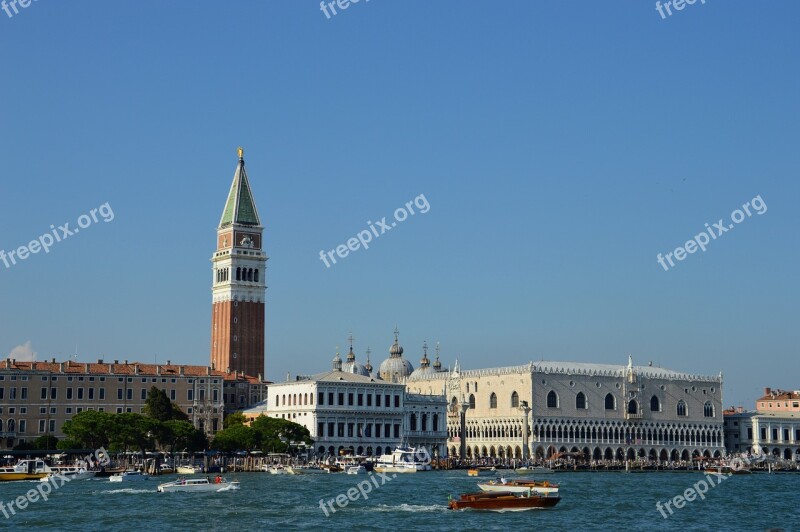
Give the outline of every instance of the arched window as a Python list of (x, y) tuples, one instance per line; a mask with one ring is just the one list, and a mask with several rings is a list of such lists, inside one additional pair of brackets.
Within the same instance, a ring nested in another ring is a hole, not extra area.
[(714, 408), (711, 402), (707, 401), (704, 405), (704, 417), (714, 417)]
[(15, 430), (15, 422), (13, 419), (9, 419), (7, 423), (7, 428), (8, 432), (14, 432)]
[(585, 409), (587, 408), (586, 403), (586, 397), (584, 393), (583, 392), (579, 392), (576, 397), (576, 409)]
[(682, 400), (680, 400), (677, 405), (677, 415), (683, 417), (687, 416), (687, 408), (686, 403)]
[(548, 393), (547, 398), (547, 407), (550, 408), (557, 408), (558, 406), (558, 397), (555, 391), (552, 390)]
[(614, 410), (615, 408), (615, 401), (614, 396), (610, 393), (608, 393), (605, 397), (605, 409), (608, 410)]
[(248, 279), (247, 277), (248, 282), (252, 282), (253, 280), (253, 269), (249, 269), (248, 272)]
[(469, 408), (471, 409), (475, 409), (475, 397), (472, 393), (469, 397)]
[(454, 395), (451, 400), (450, 407), (451, 413), (455, 413), (459, 411), (457, 398)]
[(474, 391), (477, 392), (478, 390), (478, 384), (476, 381), (474, 384)]
[(410, 430), (415, 431), (417, 430), (417, 421), (416, 414), (412, 413), (410, 417)]
[(466, 392), (469, 393), (470, 391), (470, 383), (467, 383), (466, 386)]
[(519, 407), (519, 397), (518, 392), (514, 391), (511, 396), (511, 408), (515, 408)]
[(438, 431), (438, 414), (434, 413), (433, 415), (432, 424), (432, 430), (434, 431)]
[(241, 267), (237, 267), (236, 274), (236, 280), (239, 281), (241, 280)]
[(423, 431), (427, 431), (427, 414), (425, 413), (423, 413), (421, 419), (421, 430)]
[(637, 414), (638, 412), (638, 405), (636, 401), (635, 400), (631, 400), (628, 404), (627, 410), (628, 414)]
[(254, 280), (255, 282), (259, 282), (259, 270), (257, 269), (256, 268), (254, 276)]
[(497, 409), (497, 398), (496, 393), (492, 392), (489, 399), (489, 403), (490, 403), (489, 407), (493, 409)]
[(660, 402), (657, 396), (653, 395), (651, 398), (650, 403), (650, 410), (653, 412), (659, 412), (660, 410)]

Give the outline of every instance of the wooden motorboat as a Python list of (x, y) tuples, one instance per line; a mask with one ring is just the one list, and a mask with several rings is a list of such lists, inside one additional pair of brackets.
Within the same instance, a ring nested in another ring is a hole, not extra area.
[(462, 494), (459, 499), (450, 498), (448, 505), (450, 509), (457, 510), (470, 508), (475, 510), (498, 511), (520, 511), (536, 509), (552, 508), (562, 500), (559, 496), (542, 496), (536, 495), (531, 492), (521, 493), (506, 492), (483, 492)]
[(511, 479), (499, 478), (495, 480), (483, 483), (478, 483), (478, 487), (485, 492), (499, 492), (506, 491), (514, 493), (525, 493), (530, 489), (534, 495), (557, 495), (559, 490), (559, 486), (548, 481), (538, 481), (531, 479)]

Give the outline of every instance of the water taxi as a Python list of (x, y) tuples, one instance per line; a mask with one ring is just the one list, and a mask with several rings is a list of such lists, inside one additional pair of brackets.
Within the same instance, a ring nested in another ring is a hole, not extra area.
[(180, 479), (170, 482), (159, 484), (156, 490), (161, 493), (172, 492), (220, 492), (236, 490), (240, 489), (240, 483), (237, 481), (229, 481), (218, 475), (213, 481), (208, 478), (202, 478)]
[(71, 469), (59, 469), (58, 471), (54, 471), (46, 476), (40, 479), (41, 482), (49, 482), (54, 476), (61, 475), (70, 481), (75, 480), (85, 480), (93, 478), (96, 476), (96, 471), (88, 470), (84, 468), (75, 468)]
[(198, 474), (203, 472), (203, 468), (198, 466), (190, 465), (179, 465), (176, 469), (177, 474), (186, 475)]
[(36, 480), (43, 478), (54, 471), (41, 459), (28, 459), (26, 460), (20, 460), (16, 465), (9, 467), (4, 467), (0, 468), (0, 481)]
[(286, 466), (285, 470), (289, 474), (294, 475), (317, 474), (327, 474), (331, 472), (328, 469), (321, 467), (313, 465), (308, 465), (306, 466)]
[(457, 510), (468, 509), (491, 511), (521, 511), (535, 509), (551, 508), (560, 502), (560, 496), (549, 496), (545, 497), (533, 494), (530, 490), (524, 493), (500, 492), (487, 493), (483, 492), (462, 494), (459, 499), (450, 498), (448, 505), (450, 509)]
[(367, 471), (364, 465), (358, 464), (360, 465), (352, 465), (347, 467), (346, 470), (346, 474), (351, 475), (365, 474)]

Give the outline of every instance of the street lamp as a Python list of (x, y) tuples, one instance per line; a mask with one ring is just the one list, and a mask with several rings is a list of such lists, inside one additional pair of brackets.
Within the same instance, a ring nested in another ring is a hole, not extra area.
[(519, 408), (523, 411), (524, 415), (523, 442), (523, 449), (522, 456), (523, 462), (528, 459), (528, 430), (529, 426), (528, 421), (528, 416), (531, 410), (531, 409), (527, 401), (522, 401)]

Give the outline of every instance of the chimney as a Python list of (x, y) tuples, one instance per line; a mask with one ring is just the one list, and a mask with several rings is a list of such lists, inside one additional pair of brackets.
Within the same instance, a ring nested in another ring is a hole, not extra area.
[(36, 361), (32, 361), (31, 364), (31, 370), (36, 370), (36, 363), (37, 365)]
[(128, 360), (126, 360), (128, 359), (124, 360), (124, 364), (127, 365), (128, 365)]
[(737, 409), (737, 413), (743, 413), (743, 406), (739, 406)]
[(109, 364), (109, 374), (114, 374), (114, 364)]
[(84, 366), (84, 370), (87, 375), (90, 371), (89, 368), (89, 364), (87, 363), (85, 363)]
[(180, 376), (184, 376), (185, 374), (185, 366), (180, 366), (179, 368), (179, 372)]
[(56, 359), (54, 358), (53, 357), (51, 363), (55, 364), (56, 363)]
[(169, 366), (171, 365), (171, 361), (169, 360), (167, 360), (166, 365)]
[(766, 387), (764, 393), (765, 396), (767, 396), (771, 395), (771, 391), (772, 391), (770, 387)]
[(212, 371), (212, 369), (209, 365), (206, 369), (207, 369), (207, 376), (210, 376)]
[(139, 375), (139, 364), (137, 363), (138, 364), (134, 364), (134, 373), (135, 375)]
[(161, 366), (157, 365), (156, 368), (156, 375), (161, 375)]
[(65, 364), (66, 363), (62, 362), (60, 364), (60, 372), (63, 373), (65, 372)]
[(103, 364), (103, 359), (101, 358), (102, 359), (98, 359), (97, 362), (99, 364)]
[(119, 360), (115, 359), (114, 362), (114, 364), (119, 364)]
[(6, 359), (6, 369), (11, 369), (11, 359)]
[(231, 368), (228, 366), (226, 370), (226, 372), (229, 376), (231, 373)]

